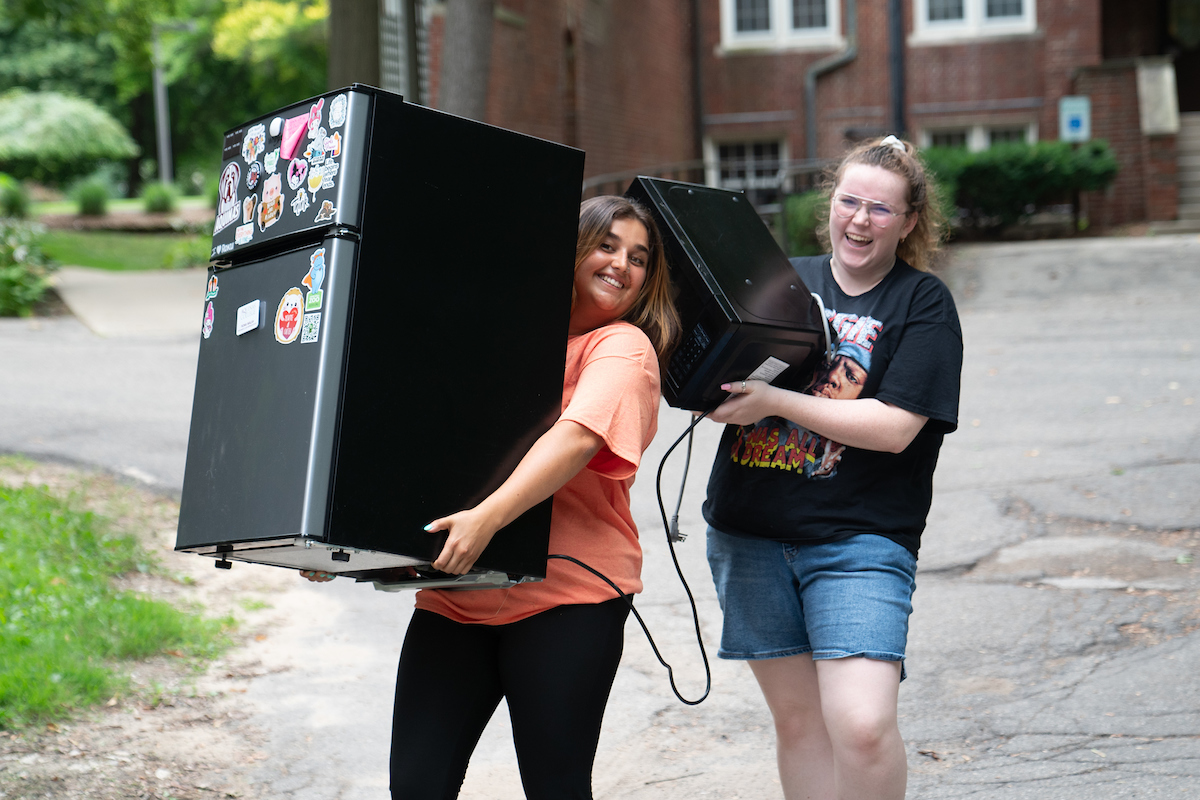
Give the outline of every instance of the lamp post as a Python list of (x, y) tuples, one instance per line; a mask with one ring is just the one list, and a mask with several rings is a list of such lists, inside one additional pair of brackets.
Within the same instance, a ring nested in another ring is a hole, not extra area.
[(160, 39), (160, 33), (164, 31), (173, 31), (190, 32), (196, 29), (195, 23), (190, 21), (155, 23), (152, 26), (153, 50), (153, 75), (155, 110), (157, 137), (157, 152), (159, 179), (162, 183), (170, 185), (173, 181), (172, 158), (169, 125), (169, 108), (167, 100), (167, 89), (163, 74), (163, 68)]

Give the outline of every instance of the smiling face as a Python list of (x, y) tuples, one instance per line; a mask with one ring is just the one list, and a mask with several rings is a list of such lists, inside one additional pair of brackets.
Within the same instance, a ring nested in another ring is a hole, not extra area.
[(634, 305), (646, 281), (650, 255), (648, 234), (644, 225), (636, 219), (620, 218), (614, 220), (606, 236), (591, 254), (576, 267), (574, 280), (575, 302), (571, 315), (570, 333), (575, 334), (593, 330), (620, 318)]
[[(862, 203), (850, 217), (840, 217), (835, 209), (830, 213), (829, 228), (832, 247), (834, 273), (840, 283), (847, 278), (857, 290), (865, 291), (884, 277), (894, 264), (898, 243), (910, 233), (917, 222), (917, 214), (910, 212), (907, 183), (900, 175), (878, 166), (856, 163), (847, 165), (832, 195), (845, 194), (877, 201), (902, 214), (892, 217), (886, 227), (880, 228), (871, 220), (869, 203)], [(861, 293), (843, 285), (851, 294)]]

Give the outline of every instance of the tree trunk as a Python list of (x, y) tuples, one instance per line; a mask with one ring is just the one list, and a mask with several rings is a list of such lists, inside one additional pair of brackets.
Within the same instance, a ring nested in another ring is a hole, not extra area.
[(332, 90), (357, 82), (375, 86), (380, 86), (379, 0), (331, 0), (329, 18), (329, 45), (327, 87)]
[(494, 0), (447, 0), (441, 62), (438, 105), (442, 111), (482, 121), (486, 113), (492, 39)]

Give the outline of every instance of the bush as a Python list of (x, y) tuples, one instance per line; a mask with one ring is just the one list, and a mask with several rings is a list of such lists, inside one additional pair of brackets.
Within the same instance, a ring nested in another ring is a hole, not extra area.
[(44, 229), (40, 225), (8, 219), (0, 219), (0, 316), (30, 316), (33, 308), (42, 298), (50, 284), (50, 276), (58, 265), (42, 251), (40, 239)]
[(144, 210), (148, 213), (166, 213), (174, 210), (177, 205), (177, 193), (174, 187), (160, 182), (148, 183), (143, 190), (142, 197), (144, 205)]
[(107, 213), (107, 205), (109, 198), (109, 190), (107, 184), (101, 179), (93, 178), (81, 182), (75, 186), (71, 193), (77, 204), (79, 214), (89, 216), (101, 216)]
[(828, 200), (818, 189), (801, 194), (794, 194), (787, 197), (784, 204), (784, 223), (786, 234), (786, 253), (791, 257), (818, 255), (824, 252), (817, 235), (818, 218), (816, 213), (819, 206)]
[(5, 174), (0, 173), (0, 216), (16, 218), (24, 218), (28, 216), (30, 204), (30, 198), (28, 192), (20, 182)]
[(89, 100), (53, 92), (30, 92), (23, 89), (14, 89), (0, 94), (0, 129), (6, 133), (0, 139), (0, 160), (14, 177), (52, 183), (63, 183), (92, 171), (102, 161), (117, 161), (138, 155), (138, 147), (126, 130), (115, 118)]
[(1100, 190), (1112, 183), (1119, 165), (1105, 141), (1094, 141), (1076, 147), (1064, 142), (1044, 141), (1032, 145), (1017, 143), (1004, 144), (976, 153), (932, 147), (924, 153), (926, 161), (954, 199), (980, 227), (994, 227), (1012, 224), (1038, 207), (1057, 202), (1073, 202), (1075, 192)]

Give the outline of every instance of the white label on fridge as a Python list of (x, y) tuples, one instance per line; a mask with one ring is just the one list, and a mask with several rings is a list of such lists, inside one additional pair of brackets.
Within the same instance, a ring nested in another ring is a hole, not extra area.
[(237, 310), (236, 333), (239, 336), (251, 331), (255, 330), (261, 326), (262, 322), (262, 304), (261, 300), (255, 300), (242, 306)]

